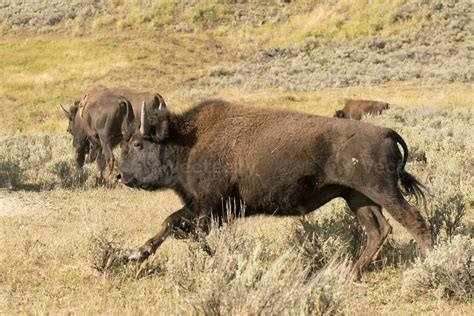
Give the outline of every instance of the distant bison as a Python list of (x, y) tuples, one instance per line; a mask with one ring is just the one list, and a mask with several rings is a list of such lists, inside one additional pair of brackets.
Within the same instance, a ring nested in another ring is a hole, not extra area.
[[(304, 215), (318, 208), (337, 197), (345, 199), (367, 234), (367, 244), (354, 269), (359, 274), (378, 254), (392, 229), (381, 212), (382, 206), (413, 235), (424, 253), (431, 249), (430, 234), (419, 211), (405, 200), (404, 194), (414, 195), (418, 198), (423, 198), (423, 191), (417, 180), (404, 169), (408, 154), (408, 149), (403, 139), (393, 130), (355, 121), (341, 120), (302, 113), (237, 105), (218, 100), (211, 100), (202, 103), (181, 114), (156, 112), (150, 115), (146, 110), (142, 112), (140, 129), (134, 127), (123, 140), (119, 179), (127, 186), (152, 190), (171, 187), (182, 199), (183, 207), (166, 218), (157, 234), (130, 256), (130, 260), (143, 260), (152, 255), (169, 234), (182, 236), (196, 228), (206, 228), (209, 217), (215, 217), (221, 222), (225, 220), (225, 204), (230, 201), (232, 208), (246, 216), (257, 214), (281, 215)], [(150, 133), (152, 127), (158, 128), (168, 119), (169, 137), (163, 141), (154, 141)], [(398, 144), (403, 148), (403, 157), (399, 149)]]
[[(84, 161), (84, 156), (88, 154), (88, 162), (97, 161), (101, 178), (105, 167), (108, 166), (111, 173), (114, 163), (114, 159), (111, 151), (121, 140), (122, 136), (122, 132), (118, 133), (119, 128), (123, 131), (123, 126), (132, 122), (140, 116), (142, 104), (145, 104), (147, 109), (151, 112), (157, 110), (166, 109), (166, 104), (162, 96), (157, 93), (136, 91), (123, 86), (111, 88), (99, 84), (95, 84), (86, 88), (85, 92), (80, 101), (75, 101), (70, 111), (65, 110), (61, 105), (62, 110), (70, 120), (68, 131), (74, 135), (78, 134), (82, 141), (76, 141), (75, 146), (81, 147), (77, 155), (77, 164), (78, 168), (82, 168)], [(128, 112), (126, 118), (115, 112), (117, 110), (116, 103), (119, 99), (131, 106), (132, 111)], [(161, 130), (153, 129), (153, 138), (158, 141), (167, 138), (167, 129), (164, 123)], [(105, 125), (101, 126), (96, 125), (92, 131), (90, 123), (104, 122)], [(113, 130), (115, 134), (109, 140), (105, 140)], [(104, 115), (112, 115), (113, 117), (104, 118)], [(72, 133), (73, 130), (77, 130), (77, 133)], [(113, 116), (110, 111), (116, 113)]]
[(359, 120), (366, 114), (381, 114), (385, 110), (390, 108), (390, 105), (388, 103), (384, 102), (365, 100), (361, 100), (345, 99), (345, 107), (341, 110), (337, 110), (334, 115), (334, 117), (342, 118), (346, 118), (355, 120)]
[(108, 169), (108, 176), (112, 173), (114, 162), (112, 150), (123, 138), (123, 132), (134, 120), (134, 116), (132, 107), (130, 103), (126, 98), (115, 93), (103, 86), (92, 86), (86, 89), (86, 93), (80, 101), (75, 101), (69, 111), (65, 109), (61, 104), (60, 107), (69, 120), (68, 132), (73, 135), (73, 146), (76, 152), (76, 167), (81, 170), (85, 161), (86, 154), (88, 154), (90, 163), (96, 159), (99, 171), (99, 176), (102, 180), (104, 169)]

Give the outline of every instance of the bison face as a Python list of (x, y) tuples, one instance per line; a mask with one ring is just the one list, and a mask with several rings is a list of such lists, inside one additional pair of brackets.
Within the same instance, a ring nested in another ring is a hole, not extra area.
[(138, 187), (151, 190), (163, 187), (168, 187), (172, 184), (176, 174), (176, 167), (173, 161), (170, 157), (170, 145), (164, 142), (168, 135), (169, 115), (166, 109), (159, 107), (157, 115), (148, 118), (145, 101), (141, 110), (140, 125), (139, 129), (135, 126), (131, 126), (130, 131), (126, 133), (121, 146), (122, 152), (121, 156), (120, 171), (118, 178), (123, 184), (133, 187)]
[(166, 145), (155, 142), (150, 138), (144, 137), (139, 133), (135, 133), (130, 137), (123, 140), (121, 147), (122, 152), (119, 167), (120, 172), (116, 179), (126, 185), (132, 187), (152, 190), (167, 186), (172, 182), (172, 169), (169, 164), (164, 159), (166, 149)]
[(79, 101), (76, 100), (68, 112), (61, 104), (60, 107), (64, 114), (68, 119), (68, 123), (67, 132), (73, 136), (73, 147), (75, 148), (79, 155), (83, 155), (83, 152), (87, 151), (86, 145), (87, 147), (87, 142), (82, 135), (81, 131), (82, 125), (80, 119), (77, 119), (77, 114), (79, 107)]
[(77, 132), (77, 128), (75, 126), (75, 120), (78, 109), (79, 101), (75, 100), (77, 101), (74, 101), (72, 106), (68, 112), (61, 104), (60, 108), (68, 119), (68, 125), (67, 132), (74, 136)]

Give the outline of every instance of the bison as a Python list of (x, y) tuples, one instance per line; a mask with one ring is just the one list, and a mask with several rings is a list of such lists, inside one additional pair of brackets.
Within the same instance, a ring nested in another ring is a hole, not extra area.
[[(100, 179), (107, 164), (110, 173), (113, 168), (114, 160), (111, 149), (120, 143), (122, 134), (117, 132), (119, 127), (123, 131), (123, 126), (132, 122), (134, 118), (140, 117), (142, 103), (144, 103), (149, 111), (166, 109), (166, 105), (162, 96), (157, 93), (135, 91), (123, 86), (111, 88), (98, 84), (88, 86), (81, 101), (74, 101), (73, 106), (69, 112), (60, 106), (70, 121), (68, 132), (72, 133), (73, 129), (78, 131), (79, 137), (85, 139), (81, 141), (77, 141), (74, 147), (80, 149), (77, 155), (76, 164), (79, 169), (83, 167), (85, 154), (88, 154), (88, 162), (92, 162), (98, 158), (97, 162), (99, 167)], [(132, 109), (125, 119), (120, 115), (116, 116), (112, 115), (108, 120), (108, 124), (102, 126), (96, 125), (92, 131), (89, 125), (93, 121), (97, 122), (104, 119), (104, 113), (110, 114), (118, 109), (114, 105), (118, 99), (128, 102)], [(162, 130), (155, 129), (153, 133), (154, 139), (158, 141), (165, 139), (167, 129), (166, 124), (162, 124)], [(106, 138), (108, 133), (113, 130), (115, 134), (112, 141), (101, 141), (101, 135)], [(97, 109), (101, 108), (109, 108), (104, 112)], [(103, 148), (102, 143), (107, 143), (107, 147)], [(88, 132), (84, 133), (83, 132), (85, 126)], [(82, 142), (82, 146), (77, 145)]]
[(124, 97), (117, 94), (102, 86), (91, 86), (86, 91), (86, 93), (80, 101), (75, 101), (68, 112), (61, 104), (60, 107), (69, 121), (68, 131), (73, 137), (73, 146), (76, 152), (76, 167), (81, 170), (85, 161), (85, 155), (89, 154), (89, 161), (97, 160), (100, 180), (104, 178), (103, 173), (107, 168), (107, 174), (106, 178), (112, 174), (114, 163), (114, 158), (112, 150), (122, 139), (123, 132), (134, 120), (134, 116), (132, 107), (129, 101)]
[(384, 102), (365, 100), (361, 100), (345, 99), (345, 107), (341, 110), (337, 110), (334, 115), (334, 117), (342, 118), (346, 118), (355, 120), (359, 120), (366, 114), (381, 114), (385, 110), (390, 108), (390, 105), (388, 103)]
[[(244, 216), (263, 214), (282, 216), (307, 214), (337, 197), (344, 198), (367, 234), (367, 245), (355, 265), (355, 273), (360, 274), (378, 254), (391, 231), (391, 227), (380, 210), (384, 207), (416, 240), (423, 253), (431, 249), (431, 236), (418, 209), (408, 203), (404, 196), (413, 195), (421, 199), (424, 195), (423, 186), (404, 169), (408, 155), (407, 145), (399, 134), (392, 130), (357, 121), (344, 120), (282, 110), (245, 106), (217, 100), (203, 102), (181, 114), (156, 112), (150, 115), (145, 109), (141, 114), (142, 126), (133, 128), (127, 133), (121, 146), (122, 153), (118, 179), (127, 186), (149, 190), (172, 188), (183, 201), (183, 206), (165, 219), (156, 235), (148, 240), (127, 259), (141, 261), (152, 255), (169, 235), (182, 236), (193, 229), (206, 227), (206, 218), (225, 219), (225, 201), (234, 201), (232, 207), (237, 214), (245, 208)], [(162, 141), (155, 141), (150, 134), (150, 127), (159, 128), (166, 119), (169, 137)], [(404, 150), (402, 155), (398, 145)]]

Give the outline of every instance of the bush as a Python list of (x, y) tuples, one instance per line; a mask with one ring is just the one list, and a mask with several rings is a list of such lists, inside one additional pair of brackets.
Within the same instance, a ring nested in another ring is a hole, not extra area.
[(418, 260), (412, 268), (404, 273), (402, 289), (402, 293), (406, 298), (414, 300), (420, 295), (428, 295), (437, 298), (452, 298), (467, 302), (473, 299), (474, 283), (473, 264), (472, 260), (474, 253), (474, 242), (472, 238), (458, 235), (453, 238), (451, 242), (444, 243), (433, 250), (424, 261)]
[(346, 262), (338, 263), (333, 260), (323, 269), (315, 273), (307, 266), (301, 255), (291, 248), (285, 251), (275, 260), (268, 260), (260, 244), (242, 233), (237, 223), (220, 228), (214, 229), (206, 239), (206, 245), (210, 248), (209, 252), (203, 251), (202, 242), (191, 243), (187, 251), (169, 259), (166, 266), (167, 276), (171, 278), (170, 284), (174, 284), (184, 304), (179, 304), (184, 312), (190, 309), (197, 313), (208, 314), (246, 314), (250, 313), (261, 314), (331, 314), (338, 310), (344, 299), (345, 288), (349, 279), (350, 265)]
[(320, 269), (327, 265), (335, 258), (343, 259), (347, 257), (355, 261), (359, 256), (362, 249), (366, 242), (366, 236), (355, 216), (348, 212), (352, 212), (346, 207), (344, 211), (337, 211), (333, 210), (331, 218), (320, 218), (314, 222), (306, 218), (302, 218), (297, 222), (291, 243), (295, 246), (309, 265), (314, 269)]
[(0, 135), (0, 187), (6, 187), (12, 189), (30, 188), (39, 189), (51, 189), (55, 187), (68, 188), (75, 188), (81, 186), (84, 180), (86, 185), (91, 186), (95, 185), (91, 179), (87, 183), (86, 179), (88, 174), (94, 174), (95, 164), (90, 164), (85, 166), (84, 171), (85, 178), (81, 179), (80, 174), (75, 166), (74, 155), (74, 151), (71, 145), (71, 139), (69, 135), (60, 135), (41, 133), (30, 135), (17, 133), (13, 134)]
[(452, 238), (462, 225), (462, 220), (465, 215), (466, 204), (464, 195), (461, 193), (457, 193), (453, 194), (445, 194), (441, 196), (438, 196), (431, 201), (428, 207), (427, 215), (433, 242), (438, 243), (442, 240), (452, 241)]
[(19, 185), (22, 175), (22, 171), (17, 162), (6, 160), (4, 161), (0, 161), (0, 188), (4, 187), (11, 189)]

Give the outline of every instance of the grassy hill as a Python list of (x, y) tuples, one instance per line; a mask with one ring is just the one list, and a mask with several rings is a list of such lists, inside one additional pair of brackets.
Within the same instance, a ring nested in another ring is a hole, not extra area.
[[(0, 313), (92, 313), (165, 314), (202, 313), (245, 314), (258, 311), (268, 314), (295, 313), (330, 314), (472, 314), (474, 199), (474, 147), (471, 139), (474, 132), (472, 51), (474, 47), (472, 0), (396, 0), (387, 1), (231, 0), (181, 1), (85, 0), (7, 1), (0, 4), (0, 228)], [(342, 201), (333, 201), (304, 219), (263, 217), (240, 220), (200, 241), (168, 240), (155, 256), (142, 265), (123, 266), (110, 258), (110, 253), (123, 254), (139, 245), (154, 232), (162, 220), (182, 204), (172, 192), (144, 192), (115, 185), (104, 187), (95, 185), (95, 165), (86, 165), (86, 185), (79, 185), (67, 123), (58, 106), (80, 98), (87, 85), (94, 83), (123, 85), (162, 93), (170, 109), (178, 112), (208, 97), (219, 97), (246, 104), (293, 109), (321, 115), (332, 115), (346, 97), (387, 101), (394, 106), (383, 115), (363, 119), (371, 123), (396, 129), (407, 141), (411, 155), (407, 169), (425, 184), (432, 195), (423, 212), (440, 247), (424, 264), (416, 260), (417, 253), (410, 235), (390, 217), (395, 232), (361, 284), (347, 282), (348, 262), (356, 257), (365, 238), (355, 219)], [(216, 250), (213, 258), (202, 251), (202, 242)]]

